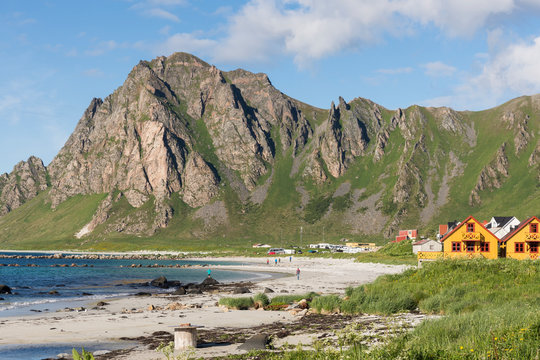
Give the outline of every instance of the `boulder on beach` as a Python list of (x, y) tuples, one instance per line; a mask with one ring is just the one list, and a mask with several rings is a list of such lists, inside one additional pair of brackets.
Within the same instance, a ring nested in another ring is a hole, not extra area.
[(11, 294), (12, 292), (10, 287), (6, 285), (2, 284), (0, 284), (0, 294)]
[(221, 284), (216, 280), (214, 279), (210, 276), (209, 276), (204, 280), (202, 281), (200, 285), (203, 286), (209, 286)]
[(275, 293), (273, 292), (275, 291), (270, 288), (266, 287), (263, 292), (266, 293)]
[(185, 295), (186, 293), (186, 289), (184, 287), (180, 287), (171, 294), (176, 295)]
[(233, 294), (244, 294), (251, 293), (251, 291), (246, 287), (240, 287), (233, 290)]
[(168, 288), (167, 284), (167, 280), (166, 277), (162, 276), (152, 280), (150, 283), (151, 286), (162, 288)]
[(238, 349), (250, 351), (251, 350), (265, 350), (268, 343), (268, 336), (264, 334), (256, 334), (247, 339), (245, 343), (241, 344), (238, 348)]

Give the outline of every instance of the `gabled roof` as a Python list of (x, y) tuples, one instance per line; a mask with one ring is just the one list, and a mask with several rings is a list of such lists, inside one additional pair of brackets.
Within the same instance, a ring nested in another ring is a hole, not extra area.
[(499, 217), (496, 216), (492, 218), (497, 222), (498, 227), (502, 227), (512, 220), (514, 218), (513, 216), (507, 217), (509, 216)]
[(535, 219), (540, 222), (540, 220), (535, 216), (533, 216), (523, 221), (512, 231), (511, 231), (501, 239), (498, 241), (501, 243), (505, 242), (513, 236), (533, 220)]
[(444, 236), (440, 241), (443, 242), (451, 235), (466, 224), (471, 219), (475, 222), (495, 239), (499, 240), (497, 237), (480, 222), (471, 215), (471, 216), (468, 217), (453, 229)]
[(431, 241), (436, 242), (437, 242), (436, 240), (432, 239), (431, 239), (427, 238), (429, 239), (424, 239), (417, 241), (411, 244), (414, 246), (417, 245), (422, 245), (426, 243)]

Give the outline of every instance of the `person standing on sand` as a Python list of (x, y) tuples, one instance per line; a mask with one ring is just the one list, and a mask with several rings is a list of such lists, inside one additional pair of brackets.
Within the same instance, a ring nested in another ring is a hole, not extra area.
[(290, 262), (292, 262), (292, 256), (290, 256), (289, 259)]
[(275, 265), (277, 265), (277, 259), (275, 259)]
[(298, 267), (296, 271), (297, 280), (299, 280), (300, 270)]
[(267, 259), (267, 265), (269, 265), (269, 259)]
[(211, 276), (211, 269), (208, 269), (207, 272), (209, 279)]

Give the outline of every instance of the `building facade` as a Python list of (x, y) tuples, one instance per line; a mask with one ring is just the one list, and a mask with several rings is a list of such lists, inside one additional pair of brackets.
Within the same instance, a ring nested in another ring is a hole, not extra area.
[(535, 215), (522, 222), (511, 232), (501, 239), (501, 248), (506, 257), (521, 260), (525, 260), (529, 259), (534, 260), (539, 259), (540, 235), (540, 221)]
[(499, 239), (487, 229), (477, 220), (471, 215), (444, 236), (441, 240), (443, 247), (444, 258), (469, 258), (482, 257), (490, 259), (497, 259), (499, 250)]

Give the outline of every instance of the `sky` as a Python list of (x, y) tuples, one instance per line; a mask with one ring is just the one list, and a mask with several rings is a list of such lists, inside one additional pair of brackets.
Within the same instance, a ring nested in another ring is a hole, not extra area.
[(33, 155), (41, 157), (47, 166), (63, 145), (94, 96), (104, 98), (123, 83), (131, 69), (140, 61), (180, 51), (191, 53), (225, 71), (241, 68), (267, 74), (275, 87), (288, 95), (312, 105), (327, 109), (340, 95), (347, 101), (360, 97), (367, 98), (389, 109), (404, 108), (414, 104), (426, 106), (448, 106), (458, 110), (480, 110), (492, 107), (519, 96), (540, 93), (540, 0), (184, 0), (34, 0), (26, 1), (2, 0), (0, 17), (0, 173), (10, 172), (16, 163)]

